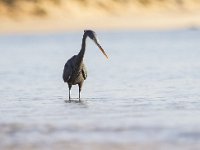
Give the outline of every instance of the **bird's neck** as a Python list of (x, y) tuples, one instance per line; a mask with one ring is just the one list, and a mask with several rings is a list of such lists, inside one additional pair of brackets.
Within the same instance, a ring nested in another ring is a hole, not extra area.
[(86, 45), (86, 40), (87, 36), (88, 35), (84, 34), (82, 40), (82, 44), (80, 52), (78, 54), (78, 60), (80, 63), (83, 59), (85, 53)]

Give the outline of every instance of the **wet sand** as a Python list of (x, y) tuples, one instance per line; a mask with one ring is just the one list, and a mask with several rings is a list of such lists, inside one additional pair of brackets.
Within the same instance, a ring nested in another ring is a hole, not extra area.
[(2, 149), (7, 150), (49, 150), (56, 150), (54, 149), (64, 150), (68, 149), (73, 150), (103, 150), (101, 149), (110, 150), (169, 150), (167, 149), (174, 150), (187, 150), (191, 149), (194, 150), (198, 150), (199, 148), (198, 144), (197, 146), (191, 145), (192, 146), (184, 145), (180, 145), (182, 146), (176, 145), (166, 145), (162, 143), (142, 144), (127, 144), (109, 143), (105, 144), (97, 143), (86, 143), (70, 141), (60, 141), (62, 142), (47, 144), (43, 144), (47, 146), (40, 146), (32, 144), (24, 144), (19, 146), (15, 145), (7, 146)]
[[(69, 140), (65, 139), (60, 140), (55, 138), (55, 135), (54, 135), (51, 130), (47, 129), (46, 132), (40, 132), (41, 128), (46, 127), (44, 126), (40, 127), (36, 125), (35, 127), (26, 124), (8, 123), (6, 124), (1, 124), (0, 127), (0, 149), (5, 150), (52, 150), (58, 149), (61, 150), (67, 149), (74, 150), (101, 150), (103, 149), (108, 150), (106, 149), (113, 150), (169, 150), (167, 149), (174, 150), (187, 150), (189, 149), (198, 150), (199, 146), (199, 144), (186, 144), (174, 142), (168, 143), (160, 141), (152, 141), (150, 138), (149, 141), (144, 142), (142, 141), (134, 142), (120, 142), (112, 141), (114, 142), (107, 141), (109, 142), (96, 141), (90, 140), (92, 141), (83, 141), (76, 139)], [(54, 132), (59, 132), (60, 128), (53, 131)], [(37, 135), (37, 139), (33, 137)], [(31, 130), (34, 128), (35, 131)], [(46, 125), (47, 127), (48, 129), (48, 125)], [(36, 134), (40, 134), (39, 136)]]

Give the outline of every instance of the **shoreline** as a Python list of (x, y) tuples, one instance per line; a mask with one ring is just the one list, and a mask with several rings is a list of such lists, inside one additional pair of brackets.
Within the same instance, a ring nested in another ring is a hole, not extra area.
[(159, 17), (150, 16), (150, 17), (145, 16), (141, 17), (132, 17), (110, 18), (108, 17), (100, 18), (100, 20), (87, 18), (87, 21), (81, 22), (83, 20), (74, 20), (70, 22), (66, 19), (67, 20), (54, 19), (48, 18), (44, 20), (39, 19), (31, 20), (14, 21), (5, 19), (6, 20), (0, 20), (2, 22), (0, 26), (0, 34), (16, 34), (23, 33), (21, 34), (34, 33), (55, 33), (60, 32), (79, 31), (84, 29), (103, 30), (113, 31), (120, 30), (163, 30), (186, 29), (199, 29), (200, 27), (200, 20), (198, 20), (198, 14), (197, 16), (185, 17), (185, 18), (180, 16), (174, 17), (161, 16)]

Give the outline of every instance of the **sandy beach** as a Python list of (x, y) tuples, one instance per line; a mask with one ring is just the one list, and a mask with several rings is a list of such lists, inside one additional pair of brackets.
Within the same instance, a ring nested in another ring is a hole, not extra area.
[(120, 1), (116, 1), (96, 0), (95, 1), (87, 0), (84, 1), (74, 0), (67, 1), (61, 0), (56, 3), (49, 0), (47, 1), (32, 2), (24, 0), (25, 1), (18, 1), (11, 5), (0, 2), (0, 33), (15, 33), (56, 32), (80, 30), (87, 28), (102, 30), (127, 30), (131, 29), (138, 30), (145, 30), (143, 29), (152, 30), (172, 29), (183, 28), (199, 28), (200, 24), (200, 1), (196, 0), (185, 0), (179, 1), (171, 0), (155, 1), (151, 0), (137, 1), (129, 0), (124, 2)]

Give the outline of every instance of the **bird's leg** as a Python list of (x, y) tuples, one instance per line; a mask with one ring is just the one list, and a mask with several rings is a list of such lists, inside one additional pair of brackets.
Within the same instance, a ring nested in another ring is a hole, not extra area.
[(80, 100), (80, 95), (81, 89), (79, 87), (79, 102)]
[(80, 83), (79, 85), (78, 83), (79, 89), (79, 102), (81, 100), (80, 97), (81, 97), (81, 93), (82, 83)]
[(79, 100), (80, 102), (80, 97), (81, 89), (79, 86)]
[(71, 89), (72, 85), (68, 84), (69, 90), (69, 101), (71, 101), (71, 95), (70, 97), (71, 93)]

